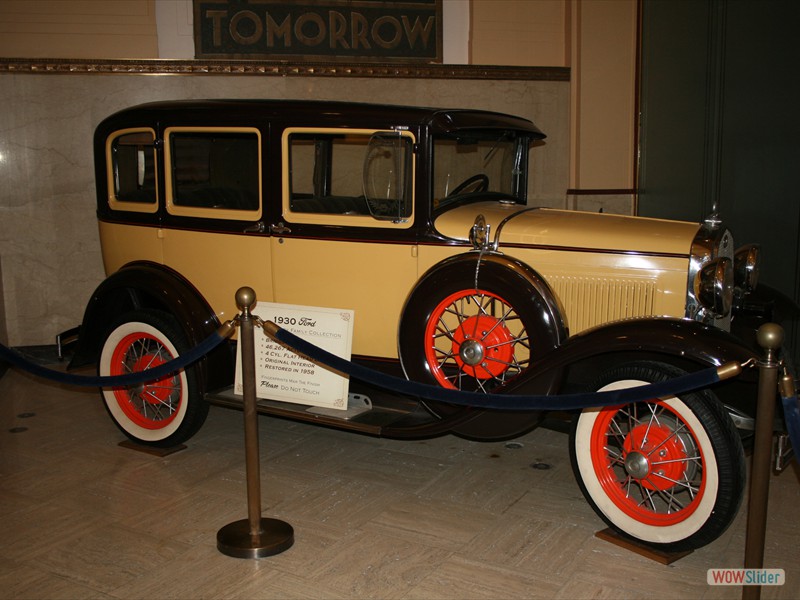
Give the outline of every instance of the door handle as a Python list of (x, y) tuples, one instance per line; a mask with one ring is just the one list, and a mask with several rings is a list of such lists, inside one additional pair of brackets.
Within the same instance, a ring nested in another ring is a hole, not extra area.
[(289, 227), (285, 226), (283, 222), (280, 222), (277, 224), (270, 225), (270, 233), (280, 235), (291, 233), (291, 229)]
[(247, 227), (242, 231), (245, 233), (263, 233), (266, 229), (263, 221), (259, 221), (253, 225)]

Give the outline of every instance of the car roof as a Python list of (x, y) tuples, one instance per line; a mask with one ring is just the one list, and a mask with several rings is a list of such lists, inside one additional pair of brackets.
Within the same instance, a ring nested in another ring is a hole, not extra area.
[(101, 125), (104, 130), (127, 126), (136, 121), (140, 123), (158, 121), (167, 126), (165, 115), (172, 114), (177, 118), (186, 118), (203, 113), (225, 120), (226, 114), (239, 120), (249, 118), (288, 120), (305, 123), (313, 122), (322, 125), (345, 127), (363, 127), (365, 122), (384, 122), (391, 125), (404, 126), (430, 126), (434, 133), (446, 133), (464, 130), (503, 129), (520, 131), (539, 139), (546, 137), (529, 119), (487, 110), (422, 107), (336, 101), (251, 99), (210, 99), (206, 100), (174, 100), (145, 103), (127, 108), (106, 118)]

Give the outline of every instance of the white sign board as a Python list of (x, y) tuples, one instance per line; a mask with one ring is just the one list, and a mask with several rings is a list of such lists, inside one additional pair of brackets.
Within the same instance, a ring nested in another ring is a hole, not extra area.
[[(348, 408), (348, 391), (349, 379), (297, 355), (290, 349), (274, 341), (258, 326), (255, 330), (256, 394), (258, 398), (345, 410)], [(354, 312), (348, 310), (259, 302), (251, 313), (266, 321), (271, 321), (280, 327), (333, 354), (347, 360), (351, 358)], [(234, 392), (243, 395), (241, 376), (241, 344), (237, 343), (237, 364)]]

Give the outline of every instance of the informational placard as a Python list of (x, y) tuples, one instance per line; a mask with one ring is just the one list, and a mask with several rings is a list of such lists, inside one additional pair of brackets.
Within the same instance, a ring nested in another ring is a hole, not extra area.
[[(343, 410), (347, 410), (349, 378), (310, 361), (269, 338), (261, 328), (255, 328), (256, 394), (258, 398)], [(337, 356), (349, 360), (351, 356), (354, 311), (263, 302), (258, 302), (252, 313), (265, 321), (270, 321), (311, 343)], [(243, 395), (241, 376), (241, 347), (240, 342), (237, 346), (237, 365), (234, 392)]]

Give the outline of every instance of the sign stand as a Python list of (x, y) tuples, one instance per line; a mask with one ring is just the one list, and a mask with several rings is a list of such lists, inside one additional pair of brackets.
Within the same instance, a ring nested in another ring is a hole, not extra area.
[(236, 292), (236, 303), (241, 312), (240, 319), (240, 335), (242, 358), (242, 374), (244, 410), (248, 519), (231, 522), (217, 532), (217, 548), (221, 553), (238, 558), (260, 558), (282, 553), (294, 544), (294, 532), (292, 526), (284, 521), (261, 517), (261, 504), (258, 428), (256, 405), (255, 350), (254, 335), (254, 317), (250, 312), (256, 303), (256, 296), (253, 288), (243, 287)]

